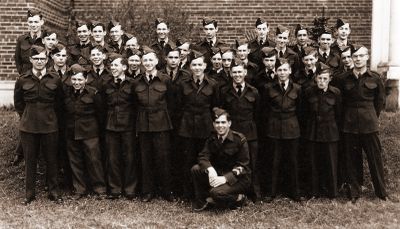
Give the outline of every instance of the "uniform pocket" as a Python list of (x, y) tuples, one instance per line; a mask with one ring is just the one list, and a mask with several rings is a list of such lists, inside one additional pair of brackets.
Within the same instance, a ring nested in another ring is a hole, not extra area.
[(366, 82), (364, 83), (365, 87), (367, 87), (369, 89), (373, 89), (377, 88), (378, 84), (377, 86), (377, 83), (373, 82)]
[(51, 90), (55, 90), (57, 87), (57, 85), (53, 83), (47, 83), (46, 82), (45, 87)]
[(27, 91), (28, 90), (32, 89), (35, 85), (35, 84), (31, 82), (27, 82), (29, 83), (26, 83), (22, 86), (23, 90)]

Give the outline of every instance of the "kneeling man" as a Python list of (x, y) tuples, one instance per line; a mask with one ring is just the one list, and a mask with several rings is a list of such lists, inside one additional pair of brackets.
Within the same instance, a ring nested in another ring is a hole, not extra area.
[(218, 108), (213, 108), (213, 124), (215, 132), (206, 140), (203, 150), (199, 153), (198, 160), (198, 164), (192, 167), (192, 171), (195, 193), (195, 199), (193, 205), (193, 211), (201, 211), (206, 209), (211, 204), (215, 204), (226, 207), (233, 208), (240, 207), (244, 202), (245, 198), (243, 194), (250, 187), (250, 183), (249, 154), (248, 144), (244, 134), (230, 130), (231, 120), (229, 115), (225, 110)]

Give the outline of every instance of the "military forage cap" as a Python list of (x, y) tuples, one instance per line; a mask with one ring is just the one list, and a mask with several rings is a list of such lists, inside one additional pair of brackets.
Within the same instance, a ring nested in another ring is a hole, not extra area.
[(213, 56), (219, 53), (222, 55), (222, 52), (220, 48), (216, 47), (212, 47), (211, 49), (212, 53), (211, 51), (212, 55)]
[(32, 45), (30, 51), (30, 57), (37, 55), (47, 50), (42, 46), (34, 45)]
[(304, 57), (306, 56), (313, 55), (317, 55), (317, 49), (313, 47), (308, 46), (304, 48)]
[(142, 47), (143, 55), (146, 55), (150, 53), (155, 53), (155, 51), (149, 47), (145, 45)]
[(217, 27), (217, 21), (213, 19), (206, 17), (202, 19), (203, 26), (205, 26), (210, 24), (214, 24), (215, 27)]
[(124, 59), (123, 55), (119, 54), (120, 53), (116, 53), (112, 52), (114, 53), (110, 53), (108, 56), (110, 62), (115, 61), (113, 60), (120, 59), (118, 58)]
[(123, 29), (121, 24), (118, 22), (114, 20), (112, 20), (108, 23), (108, 27), (107, 28), (109, 32), (113, 27), (120, 26), (121, 26), (121, 29)]
[(236, 38), (235, 43), (235, 47), (237, 50), (240, 46), (248, 44), (248, 42), (244, 40), (237, 40)]
[(49, 30), (45, 30), (44, 32), (43, 30), (43, 37), (47, 37), (53, 34), (55, 34), (57, 37), (57, 34), (53, 31)]
[(266, 23), (266, 20), (265, 20), (261, 18), (257, 18), (255, 25), (256, 28), (259, 24), (260, 25)]
[(307, 32), (307, 28), (302, 26), (301, 24), (297, 24), (295, 30), (295, 35), (297, 36), (298, 31), (302, 30), (306, 30)]
[(342, 54), (346, 52), (349, 52), (349, 50), (351, 54), (351, 50), (352, 51), (350, 46), (345, 46), (343, 47), (342, 48), (340, 54)]
[(316, 74), (317, 72), (317, 75), (328, 73), (330, 73), (331, 70), (330, 67), (325, 64), (321, 62), (319, 68), (318, 67)]
[(100, 26), (104, 29), (106, 29), (104, 23), (103, 23), (99, 21), (93, 20), (91, 23), (91, 25), (92, 29), (96, 27), (96, 26)]
[(276, 29), (276, 35), (278, 35), (286, 32), (289, 33), (289, 29), (288, 28), (281, 25), (278, 25)]
[(28, 9), (27, 14), (28, 19), (30, 17), (34, 17), (32, 16), (38, 15), (41, 19), (42, 17), (42, 15), (40, 11), (35, 9)]
[(290, 67), (290, 64), (288, 60), (289, 59), (282, 58), (278, 58), (276, 61), (275, 67), (276, 69), (285, 64), (288, 64)]
[(275, 49), (276, 48), (268, 47), (264, 47), (260, 50), (262, 51), (261, 55), (262, 53), (262, 58), (269, 58), (275, 56), (277, 53)]
[(321, 36), (323, 34), (332, 34), (332, 31), (328, 28), (324, 26), (323, 30), (321, 31), (319, 36)]
[(167, 25), (168, 26), (169, 25), (167, 21), (166, 21), (162, 18), (157, 18), (155, 21), (155, 26), (156, 26), (161, 23), (163, 23)]
[(140, 57), (142, 57), (142, 52), (139, 50), (133, 49), (135, 50), (129, 49), (127, 49), (125, 53), (125, 58), (128, 58), (132, 56), (136, 55)]
[(190, 46), (190, 41), (188, 39), (182, 38), (178, 38), (176, 42), (176, 46), (179, 47), (185, 44), (185, 43), (189, 43)]
[(56, 45), (55, 46), (53, 50), (51, 50), (51, 55), (54, 55), (60, 52), (64, 49), (66, 49), (66, 48), (63, 44), (59, 43)]
[(197, 50), (192, 50), (191, 55), (190, 53), (191, 57), (191, 58), (189, 59), (194, 60), (198, 58), (203, 57), (205, 53), (202, 52)]
[(70, 70), (74, 75), (80, 73), (85, 73), (86, 71), (84, 67), (83, 67), (79, 64), (73, 64), (70, 68)]
[(362, 52), (362, 50), (366, 50), (367, 54), (368, 53), (368, 49), (363, 45), (359, 44), (355, 44), (352, 49), (351, 52), (352, 55), (357, 52), (361, 50)]
[(82, 20), (76, 20), (76, 28), (78, 28), (82, 26), (86, 25), (89, 30), (93, 29), (92, 28), (92, 23), (88, 21)]
[(343, 20), (338, 18), (336, 22), (336, 28), (340, 28), (342, 26), (349, 23), (346, 22), (344, 21)]

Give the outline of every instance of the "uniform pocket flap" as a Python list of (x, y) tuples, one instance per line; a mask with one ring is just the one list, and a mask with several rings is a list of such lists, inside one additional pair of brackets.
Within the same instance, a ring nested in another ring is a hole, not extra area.
[(365, 86), (369, 89), (374, 89), (378, 86), (377, 83), (373, 82), (365, 82)]
[(45, 85), (48, 89), (53, 90), (55, 90), (57, 87), (57, 85), (53, 83), (46, 83)]
[(36, 84), (30, 82), (28, 83), (27, 83), (22, 86), (23, 90), (28, 90), (32, 89), (35, 85)]

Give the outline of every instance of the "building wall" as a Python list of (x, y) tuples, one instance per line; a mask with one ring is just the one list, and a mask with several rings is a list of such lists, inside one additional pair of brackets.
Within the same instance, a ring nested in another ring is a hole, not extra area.
[[(167, 4), (175, 4), (184, 11), (190, 12), (188, 22), (196, 25), (197, 32), (191, 35), (194, 40), (200, 39), (201, 19), (205, 16), (215, 18), (219, 24), (219, 37), (226, 42), (231, 43), (237, 38), (244, 38), (245, 31), (254, 29), (254, 24), (257, 17), (262, 17), (269, 21), (271, 29), (270, 34), (273, 35), (276, 25), (281, 24), (293, 28), (298, 23), (311, 27), (314, 17), (321, 16), (323, 6), (325, 6), (325, 16), (331, 18), (328, 25), (333, 25), (337, 18), (342, 18), (350, 23), (352, 28), (351, 41), (361, 43), (370, 48), (371, 28), (372, 0), (244, 0), (177, 0), (171, 1), (137, 0), (133, 2), (138, 7), (152, 7), (161, 9)], [(90, 19), (99, 19), (108, 20), (114, 16), (111, 12), (115, 12), (115, 7), (124, 8), (123, 0), (34, 0), (30, 1), (24, 0), (3, 0), (0, 4), (0, 31), (9, 31), (9, 33), (0, 33), (0, 79), (11, 79), (15, 77), (16, 71), (14, 66), (13, 55), (16, 38), (27, 30), (25, 23), (27, 7), (38, 7), (42, 10), (46, 19), (46, 26), (54, 27), (65, 32), (68, 27), (68, 8), (71, 4), (77, 18)], [(134, 34), (136, 31), (127, 31)]]
[(17, 37), (27, 32), (27, 27), (26, 22), (28, 9), (33, 8), (40, 9), (45, 19), (45, 28), (51, 28), (62, 35), (65, 34), (68, 24), (68, 12), (69, 0), (2, 0), (0, 4), (0, 50), (0, 80), (13, 80), (17, 75), (14, 59), (14, 54)]

